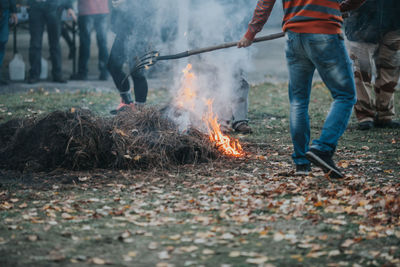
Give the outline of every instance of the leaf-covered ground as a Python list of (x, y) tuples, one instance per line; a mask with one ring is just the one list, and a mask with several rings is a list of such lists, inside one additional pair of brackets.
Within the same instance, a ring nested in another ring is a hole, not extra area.
[[(78, 266), (111, 264), (117, 266), (352, 266), (400, 266), (400, 130), (374, 129), (368, 132), (357, 131), (354, 119), (341, 140), (336, 159), (347, 175), (345, 180), (330, 180), (315, 168), (309, 177), (294, 177), (290, 156), (292, 148), (288, 128), (288, 105), (285, 85), (264, 85), (252, 87), (250, 117), (255, 133), (249, 136), (239, 136), (248, 155), (240, 159), (221, 159), (209, 164), (182, 166), (174, 170), (128, 171), (97, 170), (89, 172), (69, 172), (58, 170), (48, 173), (18, 173), (0, 170), (0, 266)], [(50, 92), (31, 92), (14, 95), (0, 95), (0, 115), (4, 121), (12, 117), (86, 104), (91, 109), (105, 115), (116, 97), (111, 93), (76, 92), (72, 93)], [(316, 84), (313, 92), (311, 108), (313, 137), (319, 132), (329, 107), (330, 96), (321, 84)], [(157, 99), (165, 99), (164, 91), (151, 92), (150, 101), (157, 104)]]

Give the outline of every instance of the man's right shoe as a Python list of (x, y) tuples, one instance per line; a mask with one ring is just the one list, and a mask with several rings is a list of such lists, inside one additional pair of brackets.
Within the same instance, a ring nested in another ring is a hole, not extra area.
[(127, 110), (129, 110), (129, 109), (133, 111), (137, 110), (136, 109), (135, 104), (133, 103), (127, 104), (122, 102), (121, 101), (119, 105), (115, 110), (111, 110), (109, 114), (116, 115), (120, 112)]
[(400, 122), (395, 121), (391, 120), (378, 120), (376, 121), (375, 122), (375, 127), (380, 128), (398, 129), (400, 129)]
[(247, 122), (243, 121), (244, 122), (240, 122), (235, 125), (234, 126), (233, 128), (236, 133), (243, 134), (252, 134), (253, 132), (251, 128), (248, 124)]
[(328, 174), (330, 178), (343, 178), (344, 176), (339, 170), (336, 166), (332, 159), (332, 154), (328, 152), (319, 151), (319, 150), (311, 148), (306, 154), (306, 158), (311, 162), (322, 169), (324, 173)]
[(99, 80), (102, 81), (107, 81), (109, 76), (107, 72), (102, 72), (99, 76)]
[(372, 129), (374, 126), (374, 125), (373, 121), (363, 121), (365, 122), (360, 122), (358, 125), (358, 130), (362, 130), (363, 131)]
[(35, 77), (29, 77), (27, 82), (30, 84), (35, 84), (39, 82), (39, 79)]
[(9, 82), (7, 80), (1, 79), (0, 80), (0, 86), (4, 86), (9, 85)]
[(88, 80), (88, 79), (87, 75), (76, 73), (78, 74), (75, 74), (71, 75), (71, 80), (75, 80), (84, 81)]

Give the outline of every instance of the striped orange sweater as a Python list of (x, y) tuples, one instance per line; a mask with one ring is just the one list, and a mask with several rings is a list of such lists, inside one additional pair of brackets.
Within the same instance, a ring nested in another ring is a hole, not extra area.
[[(341, 27), (343, 21), (340, 10), (340, 0), (282, 0), (284, 9), (283, 27), (283, 31), (290, 30), (294, 32), (301, 33), (336, 34), (341, 33)], [(253, 18), (250, 23), (247, 31), (245, 37), (250, 40), (253, 40), (255, 36), (263, 27), (269, 17), (276, 0), (259, 0), (256, 7)], [(351, 2), (362, 3), (364, 0), (347, 0), (344, 2)]]

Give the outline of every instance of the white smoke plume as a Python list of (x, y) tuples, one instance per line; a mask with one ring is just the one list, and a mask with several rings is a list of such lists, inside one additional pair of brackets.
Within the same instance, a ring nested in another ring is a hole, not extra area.
[[(161, 55), (173, 54), (193, 49), (211, 46), (227, 42), (238, 41), (243, 35), (252, 16), (257, 0), (154, 0), (140, 1), (143, 5), (152, 6), (154, 14), (144, 22), (150, 24), (153, 30), (153, 49), (160, 51)], [(193, 65), (193, 71), (197, 78), (194, 85), (199, 103), (195, 105), (195, 109), (188, 114), (174, 115), (172, 117), (183, 131), (192, 124), (198, 124), (207, 109), (205, 99), (213, 99), (213, 107), (221, 122), (231, 120), (234, 106), (235, 98), (241, 97), (238, 92), (242, 77), (249, 69), (249, 49), (230, 48), (184, 59), (165, 62), (156, 65), (168, 66), (168, 75), (174, 77), (175, 82), (171, 86), (172, 99), (176, 96), (181, 85), (182, 71), (189, 62)], [(133, 14), (140, 12), (140, 6)], [(201, 129), (201, 125), (193, 125)], [(146, 31), (140, 34), (146, 35)]]

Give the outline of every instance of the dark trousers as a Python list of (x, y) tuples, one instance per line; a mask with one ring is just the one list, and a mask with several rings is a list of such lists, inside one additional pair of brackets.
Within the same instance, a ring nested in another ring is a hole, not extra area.
[[(131, 45), (130, 39), (131, 37), (126, 32), (122, 32), (117, 34), (115, 40), (112, 47), (108, 63), (108, 69), (110, 73), (119, 92), (125, 92), (129, 91), (130, 87), (129, 80), (125, 79), (126, 75), (123, 70), (123, 63), (128, 62), (131, 68), (135, 62), (137, 54), (135, 50), (134, 45)], [(134, 89), (135, 101), (139, 103), (145, 103), (147, 98), (148, 88), (146, 77), (140, 72), (131, 75), (134, 85)]]
[(40, 3), (30, 7), (29, 14), (29, 20), (30, 44), (29, 53), (30, 71), (29, 73), (31, 78), (39, 78), (41, 70), (42, 45), (44, 29), (46, 25), (50, 50), (50, 57), (52, 65), (52, 75), (53, 79), (59, 79), (62, 75), (62, 64), (60, 43), (61, 23), (61, 15), (60, 11), (56, 6), (45, 3)]
[(105, 74), (107, 71), (108, 51), (107, 46), (108, 17), (108, 14), (98, 14), (94, 15), (90, 15), (80, 16), (78, 21), (80, 42), (79, 55), (79, 64), (78, 73), (81, 75), (86, 76), (88, 72), (88, 63), (90, 56), (91, 39), (90, 36), (93, 29), (96, 31), (96, 36), (99, 54), (98, 55), (98, 67), (101, 74)]
[[(6, 45), (8, 40), (9, 34), (9, 10), (2, 10), (0, 9), (1, 14), (0, 17), (0, 71), (1, 69), (5, 53)], [(0, 79), (1, 77), (1, 72), (0, 74)]]

